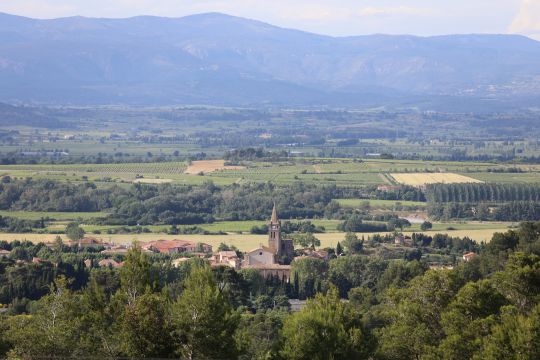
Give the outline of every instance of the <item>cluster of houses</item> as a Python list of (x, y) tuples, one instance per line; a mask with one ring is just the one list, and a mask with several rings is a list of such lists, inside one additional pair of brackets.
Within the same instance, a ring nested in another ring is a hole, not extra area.
[[(193, 257), (199, 257), (208, 260), (211, 266), (226, 266), (236, 269), (254, 269), (260, 272), (263, 277), (275, 277), (289, 281), (291, 269), (290, 263), (294, 260), (309, 257), (329, 261), (329, 252), (322, 250), (305, 250), (302, 256), (294, 258), (294, 248), (292, 240), (282, 239), (280, 223), (275, 205), (274, 206), (269, 224), (268, 244), (260, 246), (244, 254), (243, 260), (236, 251), (220, 251), (213, 254), (211, 245), (185, 240), (158, 240), (141, 244), (142, 251), (148, 253), (159, 253), (169, 255), (182, 254), (190, 255), (172, 260), (172, 265), (177, 266)], [(118, 245), (107, 243), (93, 237), (86, 237), (77, 241), (73, 241), (68, 244), (79, 248), (100, 247), (105, 249), (100, 253), (108, 257), (95, 263), (90, 259), (85, 260), (86, 267), (107, 267), (118, 268), (123, 266), (123, 262), (119, 262), (110, 257), (127, 254), (130, 246), (126, 245)], [(396, 245), (407, 246), (413, 246), (413, 241), (411, 237), (400, 234), (396, 236), (394, 241)], [(469, 252), (463, 255), (463, 261), (468, 262), (478, 254)], [(10, 252), (0, 249), (0, 258), (9, 256)], [(37, 263), (43, 261), (35, 257), (32, 262)]]
[[(188, 255), (173, 260), (172, 265), (177, 266), (193, 257), (199, 257), (208, 260), (211, 266), (226, 266), (236, 269), (255, 269), (260, 272), (263, 277), (275, 277), (286, 280), (290, 279), (291, 263), (294, 259), (294, 246), (292, 240), (282, 238), (280, 223), (275, 205), (274, 206), (269, 224), (268, 244), (260, 246), (244, 254), (242, 259), (236, 251), (220, 251), (213, 254), (211, 245), (187, 240), (158, 240), (141, 244), (142, 251), (149, 253), (159, 253), (168, 255), (183, 254)], [(117, 255), (126, 255), (130, 246), (109, 244), (92, 237), (87, 237), (75, 242), (71, 242), (70, 245), (82, 248), (89, 247), (105, 247), (101, 254), (112, 256)], [(123, 266), (123, 262), (118, 262), (111, 258), (107, 258), (95, 264), (90, 260), (86, 260), (85, 264), (90, 267), (95, 266), (117, 268)], [(300, 258), (310, 257), (328, 260), (329, 256), (328, 252), (323, 250), (306, 250)]]

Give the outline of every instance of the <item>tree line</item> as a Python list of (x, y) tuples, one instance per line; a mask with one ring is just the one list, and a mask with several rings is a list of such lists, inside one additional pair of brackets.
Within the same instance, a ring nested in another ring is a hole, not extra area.
[(430, 203), (427, 208), (429, 217), (436, 220), (464, 219), (463, 218), (476, 220), (487, 221), (534, 221), (540, 219), (540, 203), (535, 201), (515, 201), (508, 202), (495, 206), (485, 203), (476, 204), (466, 203)]
[(338, 216), (342, 210), (337, 202), (331, 201), (335, 198), (351, 196), (354, 191), (333, 186), (319, 186), (300, 183), (278, 187), (270, 183), (234, 185), (219, 187), (210, 182), (197, 186), (154, 185), (134, 184), (126, 189), (115, 185), (107, 187), (98, 187), (92, 182), (76, 183), (69, 183), (47, 180), (19, 180), (5, 179), (0, 185), (0, 210), (79, 212), (107, 211), (110, 215), (99, 223), (114, 225), (148, 225), (152, 224), (187, 225), (213, 222), (217, 218), (225, 220), (268, 220), (273, 204), (277, 204), (282, 218), (309, 218)]
[(540, 186), (536, 184), (522, 184), (518, 183), (514, 184), (481, 183), (458, 183), (454, 184), (434, 184), (426, 186), (426, 197), (428, 202), (433, 203), (480, 203), (484, 202), (493, 203), (499, 203), (519, 201), (529, 202), (536, 202), (540, 201)]
[(461, 184), (438, 184), (428, 185), (426, 189), (426, 196), (428, 203), (427, 211), (430, 217), (435, 220), (446, 220), (464, 218), (486, 221), (534, 221), (540, 218), (540, 186), (533, 184), (505, 184), (487, 183), (483, 184), (469, 183)]

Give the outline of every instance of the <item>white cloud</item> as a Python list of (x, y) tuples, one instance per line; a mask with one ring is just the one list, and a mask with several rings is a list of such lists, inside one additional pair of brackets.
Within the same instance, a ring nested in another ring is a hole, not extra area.
[(540, 40), (540, 0), (522, 0), (522, 2), (518, 13), (513, 20), (509, 28), (509, 32), (512, 33), (527, 35), (531, 37), (536, 38)]

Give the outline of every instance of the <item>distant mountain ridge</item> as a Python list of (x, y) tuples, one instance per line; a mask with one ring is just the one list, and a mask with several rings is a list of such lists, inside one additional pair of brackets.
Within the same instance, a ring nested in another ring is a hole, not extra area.
[(122, 19), (99, 19), (80, 17), (38, 20), (0, 13), (0, 101), (54, 104), (123, 104), (146, 105), (198, 104), (221, 105), (307, 105), (353, 106), (411, 102), (445, 98), (515, 100), (533, 104), (540, 99), (540, 42), (518, 35), (454, 35), (429, 37), (374, 35), (337, 38), (277, 27), (257, 21), (215, 13), (209, 13), (178, 18), (164, 18), (145, 16)]

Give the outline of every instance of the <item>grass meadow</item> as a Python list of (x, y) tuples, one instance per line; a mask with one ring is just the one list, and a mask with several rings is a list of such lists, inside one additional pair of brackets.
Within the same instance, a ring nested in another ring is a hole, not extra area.
[[(183, 239), (206, 243), (212, 245), (216, 250), (221, 242), (231, 245), (234, 245), (242, 251), (248, 251), (253, 249), (260, 245), (267, 243), (267, 235), (239, 234), (215, 235), (172, 235), (149, 233), (151, 234), (112, 234), (92, 235), (105, 241), (117, 244), (128, 244), (134, 241), (143, 242), (151, 241), (161, 239)], [(437, 233), (446, 233), (458, 237), (468, 237), (479, 242), (486, 242), (490, 241), (494, 233), (507, 230), (503, 228), (483, 228), (485, 229), (467, 230), (436, 230), (425, 232), (426, 234), (433, 235)], [(0, 235), (0, 240), (5, 240), (9, 241), (18, 240), (27, 240), (35, 242), (52, 242), (56, 236), (60, 236), (63, 240), (67, 241), (66, 235), (44, 234), (10, 234), (4, 233)], [(315, 236), (321, 240), (321, 247), (335, 247), (338, 241), (343, 241), (346, 233), (336, 232), (317, 234)], [(366, 239), (376, 233), (359, 233), (358, 236)]]

